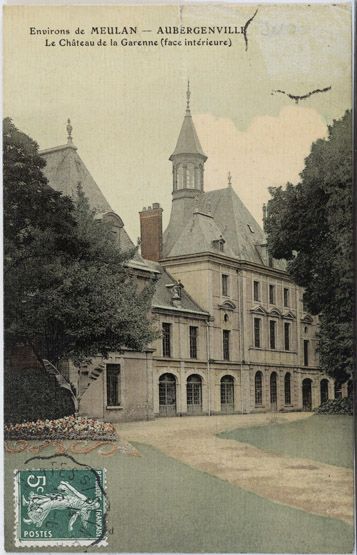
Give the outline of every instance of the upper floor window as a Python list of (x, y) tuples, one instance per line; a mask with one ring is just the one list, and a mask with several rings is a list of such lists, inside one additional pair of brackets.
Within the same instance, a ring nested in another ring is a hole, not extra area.
[(171, 357), (171, 324), (167, 323), (162, 323), (162, 355), (165, 357)]
[(106, 378), (107, 400), (107, 406), (120, 406), (121, 391), (120, 390), (121, 383), (120, 382), (120, 364), (106, 364)]
[(223, 330), (223, 359), (226, 360), (230, 360), (230, 331), (228, 330)]
[(275, 304), (275, 285), (270, 284), (269, 287), (269, 303), (271, 304)]
[(190, 348), (190, 358), (197, 359), (197, 346), (198, 328), (194, 326), (190, 326), (189, 330)]
[(308, 366), (309, 364), (309, 342), (308, 340), (304, 340), (304, 366)]
[(259, 318), (254, 318), (254, 346), (260, 348), (261, 346), (261, 319)]
[(260, 283), (257, 281), (253, 281), (253, 297), (254, 301), (259, 301), (260, 299)]
[(229, 294), (229, 276), (225, 274), (222, 274), (222, 295), (224, 296), (228, 296)]
[(284, 288), (283, 291), (283, 297), (284, 307), (289, 307), (289, 300), (290, 302), (289, 295), (289, 290), (288, 288)]
[(286, 323), (285, 321), (284, 326), (284, 345), (286, 351), (290, 350), (290, 323)]
[(276, 347), (276, 321), (272, 320), (271, 319), (269, 323), (270, 339), (270, 347), (271, 349), (275, 349)]

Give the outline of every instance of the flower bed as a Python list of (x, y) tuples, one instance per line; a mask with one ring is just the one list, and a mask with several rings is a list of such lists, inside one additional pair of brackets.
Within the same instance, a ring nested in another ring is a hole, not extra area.
[(52, 420), (38, 420), (34, 422), (27, 422), (5, 425), (5, 439), (27, 439), (41, 440), (46, 439), (55, 440), (59, 439), (64, 440), (117, 440), (118, 438), (112, 424), (99, 421), (94, 419), (83, 417), (68, 416), (63, 418)]

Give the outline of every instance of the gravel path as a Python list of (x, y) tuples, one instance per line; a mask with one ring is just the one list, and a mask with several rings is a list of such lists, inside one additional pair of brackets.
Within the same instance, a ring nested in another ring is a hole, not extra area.
[(271, 500), (316, 514), (340, 519), (350, 524), (353, 524), (353, 472), (349, 469), (325, 464), (307, 459), (290, 457), (269, 453), (250, 445), (231, 440), (215, 437), (220, 432), (245, 427), (295, 421), (310, 417), (308, 413), (269, 414), (215, 416), (207, 417), (162, 418), (152, 421), (125, 423), (116, 426), (120, 437), (128, 441), (152, 445), (167, 455), (198, 469)]

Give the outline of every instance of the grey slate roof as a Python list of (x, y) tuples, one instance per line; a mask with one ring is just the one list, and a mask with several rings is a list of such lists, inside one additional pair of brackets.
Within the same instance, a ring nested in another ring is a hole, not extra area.
[[(182, 230), (166, 229), (164, 237), (176, 237), (175, 242), (169, 246), (169, 251), (164, 247), (164, 252), (166, 257), (207, 252), (218, 252), (210, 245), (214, 237), (221, 234), (225, 241), (224, 248), (224, 254), (245, 261), (262, 265), (268, 265), (267, 257), (265, 248), (266, 240), (264, 233), (259, 225), (240, 199), (232, 186), (228, 187), (200, 194), (196, 202), (200, 214), (211, 214), (211, 218), (202, 216), (198, 218), (196, 214), (192, 213)], [(284, 270), (286, 266), (284, 261), (274, 260), (273, 267)], [(175, 217), (169, 221), (175, 222)], [(194, 203), (191, 204), (194, 210)]]
[[(54, 189), (63, 193), (64, 195), (76, 198), (78, 184), (80, 184), (84, 193), (88, 199), (90, 206), (98, 212), (98, 217), (102, 218), (108, 213), (112, 213), (113, 211), (108, 202), (77, 152), (77, 148), (71, 143), (64, 145), (40, 151), (40, 155), (46, 161), (46, 165), (43, 171), (48, 180), (50, 186)], [(124, 227), (121, 227), (119, 231), (119, 242), (120, 246), (123, 251), (133, 248), (134, 244), (131, 240)], [(132, 260), (127, 265), (134, 267), (139, 267), (148, 272), (148, 267), (139, 253), (137, 251)]]
[(54, 189), (68, 196), (75, 197), (77, 190), (78, 184), (80, 184), (91, 206), (100, 212), (107, 212), (112, 210), (107, 200), (96, 183), (80, 157), (75, 146), (70, 144), (40, 151), (40, 155), (46, 160), (46, 166), (43, 171), (48, 180), (50, 186)]
[(170, 158), (172, 161), (172, 157), (181, 154), (198, 154), (207, 159), (207, 158), (202, 149), (190, 112), (188, 110), (185, 116), (183, 122), (177, 143), (174, 151)]
[(152, 307), (160, 309), (168, 309), (173, 311), (190, 312), (193, 314), (200, 314), (208, 317), (209, 313), (201, 308), (183, 288), (181, 294), (181, 306), (174, 306), (172, 302), (170, 290), (167, 285), (177, 284), (177, 282), (163, 267), (156, 263), (151, 261), (145, 260), (145, 261), (151, 269), (160, 273), (159, 278), (155, 286), (155, 292), (152, 301)]
[[(170, 252), (170, 256), (177, 256), (186, 254), (194, 254), (198, 252), (213, 252), (217, 253), (218, 249), (214, 242), (220, 240), (220, 238), (225, 239), (220, 228), (217, 225), (212, 215), (203, 212), (195, 211), (192, 218), (187, 224), (183, 231), (173, 246)], [(234, 257), (234, 253), (225, 241), (224, 248), (224, 252), (226, 255)]]

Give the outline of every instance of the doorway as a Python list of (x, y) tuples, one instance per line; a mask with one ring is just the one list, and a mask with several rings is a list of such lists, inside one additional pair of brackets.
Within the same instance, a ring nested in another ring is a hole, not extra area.
[(172, 374), (167, 373), (160, 376), (159, 381), (159, 412), (160, 416), (176, 416), (177, 412), (176, 407), (176, 377)]
[(194, 375), (189, 376), (187, 380), (187, 414), (202, 414), (202, 378), (198, 375), (192, 374)]

